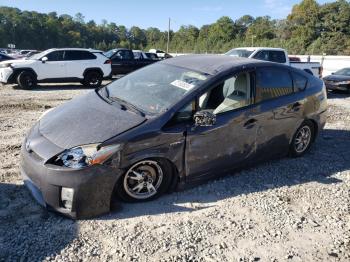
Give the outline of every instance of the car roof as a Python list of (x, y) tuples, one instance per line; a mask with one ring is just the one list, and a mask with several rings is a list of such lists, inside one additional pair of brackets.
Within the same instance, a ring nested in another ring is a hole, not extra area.
[(86, 51), (94, 53), (99, 53), (103, 51), (94, 49), (81, 48), (53, 48), (48, 50), (55, 51)]
[(265, 64), (274, 65), (279, 65), (274, 63), (252, 59), (239, 57), (235, 57), (223, 55), (185, 55), (179, 56), (161, 61), (160, 63), (172, 65), (186, 68), (212, 75), (215, 75), (228, 70), (233, 69), (240, 66), (249, 65)]
[(285, 50), (281, 48), (265, 47), (238, 47), (240, 48), (235, 48), (233, 49), (240, 50), (246, 50), (250, 51), (261, 50), (268, 50), (279, 51), (283, 51)]

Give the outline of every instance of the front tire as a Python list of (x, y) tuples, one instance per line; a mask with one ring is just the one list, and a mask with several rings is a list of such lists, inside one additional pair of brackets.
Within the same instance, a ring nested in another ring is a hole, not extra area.
[(31, 89), (35, 87), (37, 83), (37, 81), (35, 76), (33, 73), (26, 71), (22, 71), (17, 77), (17, 83), (20, 88), (25, 89)]
[(314, 140), (315, 136), (315, 128), (312, 122), (310, 121), (304, 121), (298, 129), (294, 135), (293, 138), (292, 142), (290, 146), (290, 155), (293, 157), (299, 157), (305, 154), (310, 148)]
[(147, 159), (138, 162), (130, 167), (127, 171), (121, 178), (118, 182), (116, 189), (116, 193), (120, 199), (126, 202), (142, 202), (152, 200), (158, 197), (164, 193), (169, 189), (171, 181), (172, 181), (173, 173), (170, 163), (168, 161), (160, 159)]
[(94, 88), (100, 87), (102, 83), (103, 77), (100, 72), (94, 71), (90, 71), (85, 74), (83, 82), (83, 85), (87, 87)]

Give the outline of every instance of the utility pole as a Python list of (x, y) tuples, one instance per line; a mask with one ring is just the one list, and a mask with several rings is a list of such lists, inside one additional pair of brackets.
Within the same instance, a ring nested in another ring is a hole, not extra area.
[(252, 47), (254, 47), (254, 38), (256, 38), (256, 36), (254, 35), (252, 35), (251, 40), (252, 43), (251, 44)]
[(168, 24), (168, 28), (167, 43), (167, 48), (166, 52), (169, 53), (169, 49), (170, 35), (170, 24), (171, 20), (169, 16)]

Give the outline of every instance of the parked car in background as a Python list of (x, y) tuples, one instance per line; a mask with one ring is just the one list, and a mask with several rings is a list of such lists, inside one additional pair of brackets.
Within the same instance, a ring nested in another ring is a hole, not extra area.
[(145, 52), (146, 55), (149, 59), (158, 61), (159, 60), (161, 59), (156, 55), (158, 54), (155, 53)]
[(28, 59), (32, 56), (40, 53), (43, 51), (31, 51), (27, 53), (23, 58), (24, 59)]
[(80, 82), (86, 86), (91, 87), (98, 87), (101, 85), (102, 79), (110, 76), (111, 70), (111, 61), (103, 55), (101, 51), (89, 49), (71, 48), (63, 48), (59, 49), (50, 49), (30, 57), (28, 60), (13, 60), (2, 62), (0, 64), (0, 82), (6, 84), (11, 84), (16, 83), (22, 88), (27, 89), (34, 88), (38, 82)]
[(110, 59), (112, 64), (112, 75), (124, 75), (134, 71), (147, 65), (154, 63), (155, 61), (147, 58), (147, 56), (142, 53), (139, 53), (143, 51), (136, 51), (136, 58), (133, 51), (129, 49), (123, 48), (116, 48), (118, 49), (113, 49), (103, 53), (106, 57)]
[(4, 61), (13, 60), (14, 58), (6, 54), (2, 53), (0, 53), (0, 62)]
[(161, 59), (173, 58), (172, 57), (172, 56), (164, 51), (157, 49), (150, 49), (149, 51), (150, 53), (154, 53)]
[(288, 65), (305, 71), (317, 77), (322, 78), (322, 73), (323, 69), (320, 63), (316, 62), (308, 62), (292, 61), (289, 59), (287, 51), (283, 49), (279, 48), (257, 47), (244, 47), (240, 48), (236, 48), (229, 51), (224, 54), (231, 56), (239, 57), (254, 58), (254, 59), (268, 61)]
[(189, 55), (161, 61), (136, 71), (119, 79), (100, 89), (74, 99), (46, 113), (30, 130), (23, 143), (21, 150), (21, 168), (24, 181), (40, 204), (74, 218), (85, 218), (109, 212), (113, 195), (127, 202), (139, 202), (153, 199), (177, 187), (206, 180), (261, 161), (288, 155), (298, 157), (306, 153), (325, 124), (327, 105), (326, 91), (322, 81), (303, 71), (279, 64), (243, 58), (215, 55)]
[(327, 90), (344, 91), (346, 91), (350, 93), (350, 68), (344, 68), (342, 69), (337, 71), (328, 76), (324, 77), (323, 79), (325, 83)]
[(134, 58), (137, 60), (149, 60), (148, 56), (141, 50), (132, 50), (133, 54), (134, 54)]

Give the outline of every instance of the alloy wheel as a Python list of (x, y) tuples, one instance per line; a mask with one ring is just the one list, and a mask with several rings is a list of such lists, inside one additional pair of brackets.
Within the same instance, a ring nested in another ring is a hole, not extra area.
[(299, 129), (299, 130), (295, 138), (294, 146), (297, 153), (301, 153), (305, 151), (308, 147), (311, 141), (312, 133), (312, 132), (309, 126), (306, 125)]
[(123, 184), (125, 192), (131, 197), (135, 199), (147, 199), (155, 195), (160, 187), (162, 183), (163, 179), (163, 171), (160, 165), (156, 161), (150, 160), (146, 160), (137, 163), (130, 168), (127, 172), (124, 178)]

